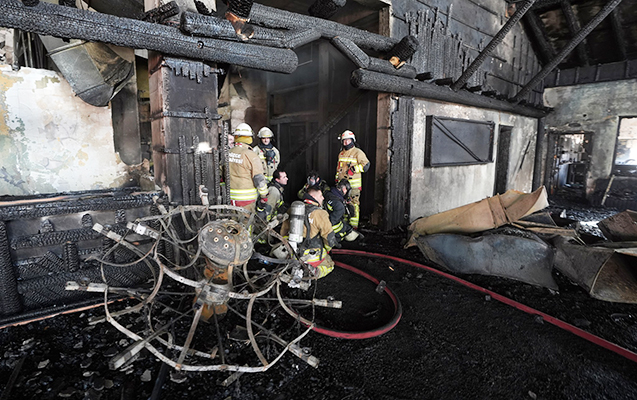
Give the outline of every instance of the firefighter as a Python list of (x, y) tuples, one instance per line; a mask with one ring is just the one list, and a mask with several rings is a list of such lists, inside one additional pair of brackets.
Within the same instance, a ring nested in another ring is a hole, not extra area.
[(360, 197), (362, 189), (362, 173), (367, 172), (370, 166), (370, 162), (365, 154), (360, 148), (356, 147), (356, 139), (354, 133), (349, 130), (345, 130), (340, 137), (342, 144), (342, 149), (339, 153), (336, 174), (336, 182), (345, 179), (349, 180), (351, 187), (350, 196), (353, 212), (349, 219), (349, 223), (354, 229), (358, 228), (360, 213)]
[(279, 151), (272, 143), (273, 133), (270, 128), (264, 127), (259, 130), (257, 135), (259, 142), (257, 146), (253, 148), (254, 152), (258, 154), (259, 158), (261, 159), (262, 165), (266, 179), (269, 183), (272, 180), (274, 171), (277, 169), (280, 162), (280, 155)]
[(235, 145), (229, 152), (230, 196), (232, 205), (242, 207), (250, 211), (264, 214), (266, 209), (268, 189), (261, 162), (250, 146), (252, 142), (253, 131), (249, 125), (245, 123), (240, 123), (234, 131)]
[(328, 212), (332, 228), (338, 241), (353, 241), (361, 236), (349, 223), (349, 209), (348, 205), (351, 186), (347, 179), (341, 179), (330, 191), (325, 194), (325, 207)]
[[(335, 236), (330, 222), (328, 213), (321, 206), (324, 199), (321, 189), (317, 186), (313, 186), (309, 188), (304, 196), (303, 203), (305, 203), (305, 217), (303, 231), (303, 240), (299, 245), (298, 250), (301, 260), (310, 265), (312, 270), (313, 278), (318, 279), (323, 277), (330, 273), (334, 268), (334, 264), (328, 252), (338, 243)], [(290, 223), (287, 219), (282, 225), (281, 234), (287, 237), (290, 227)], [(297, 202), (294, 202), (291, 207), (294, 208)]]
[(324, 194), (328, 192), (330, 188), (325, 180), (321, 179), (317, 171), (311, 170), (307, 177), (306, 183), (297, 193), (298, 198), (302, 200), (307, 191), (308, 188), (312, 186), (318, 186)]
[(267, 204), (271, 207), (271, 211), (268, 216), (268, 220), (271, 220), (279, 214), (286, 213), (287, 209), (283, 199), (283, 194), (288, 181), (287, 172), (277, 169), (273, 174), (273, 179), (268, 186), (269, 190), (268, 189)]

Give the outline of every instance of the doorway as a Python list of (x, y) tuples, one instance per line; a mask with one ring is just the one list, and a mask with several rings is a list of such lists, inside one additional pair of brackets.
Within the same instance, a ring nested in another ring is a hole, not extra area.
[(575, 133), (571, 132), (554, 131), (549, 133), (549, 144), (548, 153), (549, 159), (547, 165), (548, 170), (547, 179), (547, 188), (549, 195), (556, 197), (578, 201), (584, 201), (586, 197), (586, 179), (590, 165), (590, 157), (592, 150), (592, 132), (579, 132)]

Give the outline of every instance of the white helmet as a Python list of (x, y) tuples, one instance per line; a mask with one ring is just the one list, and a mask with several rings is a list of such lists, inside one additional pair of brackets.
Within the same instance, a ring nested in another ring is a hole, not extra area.
[(259, 131), (257, 137), (260, 138), (271, 138), (274, 136), (272, 131), (270, 128), (266, 127), (262, 127)]
[(356, 139), (355, 136), (353, 132), (349, 130), (345, 130), (341, 135), (339, 139), (339, 140), (352, 139), (355, 143)]
[(234, 131), (233, 135), (236, 136), (243, 136), (252, 137), (253, 133), (252, 129), (249, 125), (245, 123), (240, 123)]

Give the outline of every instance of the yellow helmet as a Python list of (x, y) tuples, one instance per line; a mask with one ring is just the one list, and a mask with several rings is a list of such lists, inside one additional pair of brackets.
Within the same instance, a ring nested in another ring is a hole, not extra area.
[(262, 127), (259, 131), (257, 135), (258, 138), (271, 138), (274, 136), (272, 131), (270, 128), (266, 127)]
[(339, 140), (352, 139), (353, 141), (357, 141), (353, 132), (349, 130), (346, 130), (340, 135)]
[(242, 123), (238, 125), (234, 131), (233, 135), (236, 136), (245, 136), (252, 137), (253, 135), (253, 131), (251, 127), (247, 124), (246, 123)]

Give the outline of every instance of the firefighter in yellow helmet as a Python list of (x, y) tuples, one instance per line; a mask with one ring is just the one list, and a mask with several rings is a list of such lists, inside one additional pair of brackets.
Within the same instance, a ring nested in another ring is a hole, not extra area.
[(261, 162), (251, 147), (253, 131), (249, 125), (244, 122), (238, 125), (233, 134), (235, 139), (235, 146), (229, 151), (230, 196), (232, 205), (243, 207), (252, 212), (264, 212), (267, 202), (268, 189)]
[(280, 163), (280, 154), (278, 149), (272, 145), (273, 136), (274, 136), (272, 131), (269, 127), (264, 127), (259, 130), (257, 135), (259, 142), (257, 146), (253, 148), (254, 152), (258, 155), (261, 160), (265, 177), (268, 182), (272, 181), (274, 171), (276, 170)]
[(360, 197), (362, 189), (362, 173), (367, 172), (370, 166), (370, 162), (364, 152), (359, 148), (355, 146), (356, 140), (354, 133), (350, 130), (346, 130), (341, 134), (340, 139), (342, 143), (342, 149), (339, 153), (335, 181), (338, 182), (343, 179), (347, 179), (351, 185), (350, 198), (353, 209), (349, 219), (349, 223), (354, 229), (358, 228), (360, 213)]

